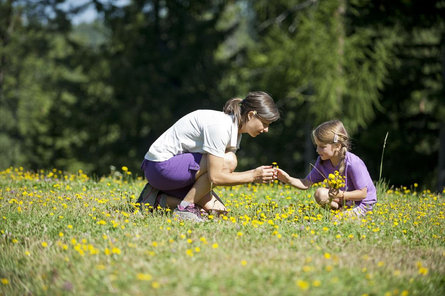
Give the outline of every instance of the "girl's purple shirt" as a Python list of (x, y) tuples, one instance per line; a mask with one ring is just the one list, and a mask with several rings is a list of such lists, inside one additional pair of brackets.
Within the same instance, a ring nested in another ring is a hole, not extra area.
[[(344, 175), (346, 182), (345, 186), (342, 190), (350, 191), (364, 189), (366, 186), (367, 190), (367, 195), (363, 200), (354, 202), (356, 206), (358, 206), (367, 211), (372, 210), (372, 206), (377, 202), (376, 189), (365, 164), (358, 156), (350, 152), (346, 152), (345, 161), (345, 171)], [(331, 173), (337, 172), (340, 166), (334, 167), (329, 159), (324, 161), (318, 157), (315, 166), (306, 177), (306, 179), (313, 183), (321, 182)]]

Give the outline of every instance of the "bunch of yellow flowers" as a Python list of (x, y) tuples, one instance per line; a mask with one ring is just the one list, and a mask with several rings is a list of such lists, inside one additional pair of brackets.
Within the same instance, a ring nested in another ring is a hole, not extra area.
[(338, 196), (339, 192), (341, 187), (342, 189), (345, 185), (345, 178), (337, 171), (335, 171), (334, 174), (329, 174), (327, 178), (322, 182), (322, 186), (329, 189), (329, 194), (330, 200)]
[(335, 171), (334, 174), (329, 174), (327, 178), (323, 181), (322, 185), (326, 188), (337, 190), (344, 187), (345, 185), (345, 178), (341, 175), (340, 175), (339, 171)]

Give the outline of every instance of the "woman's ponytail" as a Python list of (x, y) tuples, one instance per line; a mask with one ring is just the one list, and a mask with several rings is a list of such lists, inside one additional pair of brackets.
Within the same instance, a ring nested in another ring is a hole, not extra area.
[(234, 121), (235, 119), (239, 125), (241, 121), (242, 109), (242, 108), (241, 104), (242, 100), (241, 98), (231, 98), (233, 99), (229, 99), (225, 104), (223, 111), (226, 114), (233, 115), (234, 117)]
[(248, 113), (251, 111), (254, 111), (258, 117), (271, 123), (279, 119), (280, 115), (278, 109), (273, 100), (271, 96), (264, 92), (260, 91), (255, 91), (253, 92), (249, 92), (245, 99), (237, 98), (233, 98), (227, 101), (223, 109), (224, 113), (228, 114), (233, 115), (239, 126), (242, 126), (247, 120)]

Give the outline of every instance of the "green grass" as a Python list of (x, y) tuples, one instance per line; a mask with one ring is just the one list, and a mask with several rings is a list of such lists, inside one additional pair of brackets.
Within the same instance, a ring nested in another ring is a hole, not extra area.
[(315, 205), (311, 196), (314, 191), (301, 191), (278, 184), (223, 187), (216, 189), (230, 210), (228, 215), (198, 224), (177, 221), (167, 212), (147, 213), (134, 210), (134, 202), (145, 183), (128, 172), (93, 181), (82, 173), (66, 174), (57, 170), (34, 173), (12, 168), (0, 173), (0, 295), (269, 295), (445, 295), (445, 200), (443, 194), (434, 194), (428, 191), (417, 192), (415, 188), (386, 189), (384, 184), (379, 184), (379, 202), (373, 213), (362, 219), (335, 222), (333, 213), (321, 209)]

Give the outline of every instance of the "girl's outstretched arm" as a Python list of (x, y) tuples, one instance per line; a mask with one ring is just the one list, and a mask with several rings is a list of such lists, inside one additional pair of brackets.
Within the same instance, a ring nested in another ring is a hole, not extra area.
[(313, 183), (306, 179), (301, 179), (292, 177), (282, 169), (276, 169), (277, 171), (277, 179), (284, 183), (288, 184), (302, 190), (307, 190), (312, 184)]

